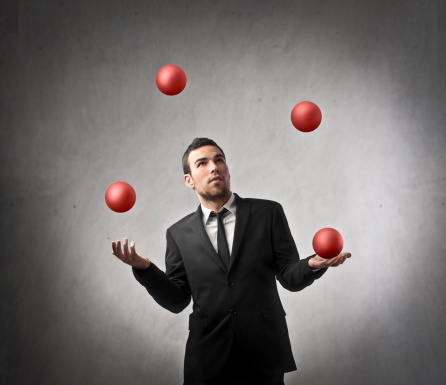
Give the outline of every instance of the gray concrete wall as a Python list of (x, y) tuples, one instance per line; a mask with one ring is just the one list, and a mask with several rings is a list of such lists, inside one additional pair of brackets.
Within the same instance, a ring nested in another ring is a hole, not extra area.
[[(298, 371), (286, 374), (286, 384), (441, 384), (446, 375), (446, 288), (445, 68), (446, 64), (445, 5), (443, 1), (142, 1), (79, 1), (1, 1), (0, 15), (1, 249), (1, 382), (7, 384), (181, 384), (189, 308), (175, 316), (157, 305), (133, 277), (130, 268), (111, 255), (111, 241), (127, 237), (136, 242), (136, 250), (164, 269), (165, 231), (173, 223), (197, 208), (199, 199), (182, 181), (181, 156), (190, 142), (200, 136), (212, 137), (226, 151), (233, 191), (241, 196), (271, 199), (282, 203), (300, 254), (304, 257), (312, 253), (311, 238), (322, 227), (338, 228), (353, 258), (302, 292), (290, 293), (280, 287)], [(105, 188), (119, 179), (132, 184), (138, 194), (135, 207), (124, 215), (111, 212), (104, 202)], [(305, 99), (319, 104), (323, 114), (322, 125), (309, 135), (296, 131), (289, 120), (292, 107)], [(176, 97), (164, 96), (154, 85), (158, 69), (169, 63), (180, 65), (189, 77), (186, 89)]]

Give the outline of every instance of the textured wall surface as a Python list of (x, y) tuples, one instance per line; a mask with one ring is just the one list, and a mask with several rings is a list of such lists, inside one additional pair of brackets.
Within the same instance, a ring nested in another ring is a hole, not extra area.
[[(129, 267), (111, 255), (111, 241), (126, 237), (136, 242), (136, 250), (164, 269), (165, 229), (199, 206), (195, 193), (184, 185), (180, 157), (194, 137), (211, 137), (226, 151), (233, 191), (244, 197), (271, 199), (282, 203), (301, 257), (312, 254), (311, 238), (319, 228), (334, 227), (343, 234), (345, 247), (354, 257), (339, 268), (331, 268), (324, 277), (302, 292), (292, 293), (280, 288), (298, 371), (286, 374), (286, 385), (381, 384), (442, 384), (446, 374), (446, 285), (446, 150), (445, 114), (446, 106), (446, 7), (442, 1), (313, 1), (116, 1), (21, 0), (0, 2), (0, 38), (1, 276), (0, 383), (5, 384), (181, 384), (189, 308), (176, 316), (157, 305), (134, 278)], [(137, 194), (136, 206), (124, 215), (111, 212), (103, 201), (106, 188), (119, 179), (132, 184)], [(318, 103), (324, 116), (318, 130), (304, 135), (291, 125), (290, 113), (295, 104), (306, 99)], [(165, 64), (181, 65), (189, 79), (185, 90), (176, 97), (161, 95), (154, 82), (157, 71)]]

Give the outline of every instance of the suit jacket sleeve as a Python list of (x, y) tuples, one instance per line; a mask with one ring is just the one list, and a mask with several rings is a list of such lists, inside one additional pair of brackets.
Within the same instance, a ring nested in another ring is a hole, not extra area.
[(300, 260), (299, 254), (287, 222), (284, 211), (281, 205), (277, 204), (274, 210), (273, 219), (273, 233), (272, 237), (273, 243), (273, 249), (276, 272), (276, 277), (284, 288), (290, 291), (299, 291), (312, 284), (314, 280), (320, 278), (326, 272), (327, 268), (321, 269), (314, 273), (308, 264), (308, 260), (317, 254), (314, 254), (304, 260)]
[(174, 313), (179, 313), (187, 307), (191, 300), (191, 292), (181, 254), (169, 230), (167, 230), (166, 235), (167, 243), (165, 260), (166, 262), (166, 273), (160, 270), (156, 265), (151, 262), (149, 268), (145, 270), (141, 270), (132, 268), (135, 277), (141, 285), (143, 285), (158, 304), (170, 311)]

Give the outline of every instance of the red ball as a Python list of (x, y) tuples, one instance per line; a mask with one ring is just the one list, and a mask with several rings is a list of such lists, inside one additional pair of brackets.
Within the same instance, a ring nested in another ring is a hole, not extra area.
[(341, 235), (337, 230), (330, 228), (325, 228), (318, 231), (315, 235), (313, 239), (313, 249), (319, 256), (323, 258), (330, 259), (339, 255), (343, 248), (343, 239)]
[(105, 199), (106, 203), (110, 209), (116, 212), (122, 213), (130, 210), (134, 206), (136, 199), (136, 195), (135, 191), (131, 185), (125, 182), (115, 182), (108, 187), (105, 194)]
[(183, 91), (186, 85), (187, 80), (186, 75), (183, 69), (175, 65), (170, 64), (161, 68), (158, 72), (156, 78), (156, 83), (159, 90), (163, 93), (167, 95), (176, 95)]
[(293, 109), (291, 113), (291, 120), (294, 127), (300, 131), (305, 132), (310, 132), (316, 129), (320, 124), (322, 119), (322, 115), (321, 111), (317, 105), (313, 103), (308, 101), (303, 101), (305, 102), (298, 103)]

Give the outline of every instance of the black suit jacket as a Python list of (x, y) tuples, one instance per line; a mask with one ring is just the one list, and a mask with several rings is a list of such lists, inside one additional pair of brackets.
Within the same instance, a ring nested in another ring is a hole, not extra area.
[(181, 312), (193, 300), (193, 311), (189, 319), (189, 335), (186, 346), (184, 370), (186, 378), (208, 378), (217, 374), (228, 358), (234, 337), (256, 370), (267, 373), (281, 373), (293, 371), (296, 367), (292, 353), (284, 311), (278, 294), (276, 278), (284, 288), (293, 291), (302, 290), (324, 274), (326, 268), (313, 273), (308, 264), (308, 258), (301, 261), (281, 204), (273, 201), (257, 199), (243, 199), (234, 193), (237, 207), (235, 230), (229, 270), (225, 266), (214, 249), (203, 225), (201, 207), (167, 229), (166, 270), (165, 274), (153, 262), (147, 270), (132, 269), (136, 279), (143, 285), (158, 304), (175, 313)]

